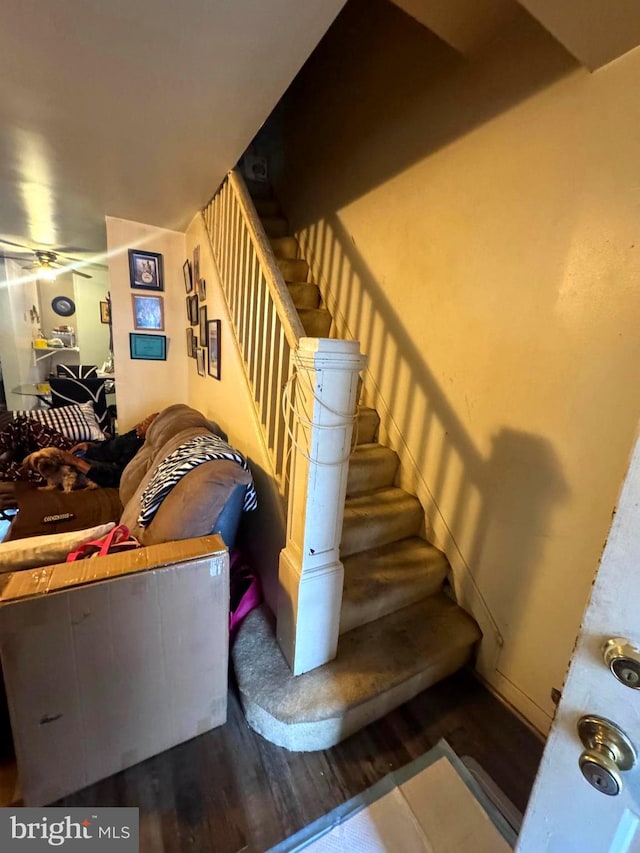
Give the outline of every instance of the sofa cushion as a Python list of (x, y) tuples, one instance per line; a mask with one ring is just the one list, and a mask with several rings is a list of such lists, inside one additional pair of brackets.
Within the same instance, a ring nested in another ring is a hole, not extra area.
[(23, 539), (0, 543), (0, 573), (36, 568), (65, 562), (67, 555), (81, 545), (94, 539), (103, 537), (114, 527), (114, 523), (110, 522), (79, 531), (38, 536)]

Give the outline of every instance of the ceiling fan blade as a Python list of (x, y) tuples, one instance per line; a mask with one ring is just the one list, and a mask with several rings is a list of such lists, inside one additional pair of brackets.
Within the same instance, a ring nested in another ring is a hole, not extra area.
[(102, 268), (107, 269), (106, 265), (90, 259), (82, 259), (60, 254), (59, 257), (63, 257), (64, 259), (73, 263), (81, 264), (83, 266), (90, 266)]
[[(59, 259), (58, 260), (51, 262), (50, 266), (61, 270), (66, 273), (67, 271), (85, 278), (91, 279), (93, 276), (87, 273), (83, 272), (74, 265), (72, 264), (61, 263)], [(79, 262), (82, 267), (86, 265), (82, 262)]]
[(28, 252), (32, 253), (35, 251), (29, 246), (28, 246), (4, 239), (5, 238), (0, 238), (0, 243), (18, 248), (24, 249)]

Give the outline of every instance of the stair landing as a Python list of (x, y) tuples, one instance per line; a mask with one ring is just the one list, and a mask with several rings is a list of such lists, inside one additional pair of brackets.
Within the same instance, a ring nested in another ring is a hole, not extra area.
[(341, 635), (337, 659), (298, 677), (293, 676), (277, 644), (273, 619), (266, 606), (252, 611), (242, 624), (232, 650), (232, 656), (244, 712), (250, 727), (273, 743), (293, 751), (311, 751), (329, 748), (457, 670), (467, 662), (480, 635), (477, 625), (464, 611), (443, 594), (438, 594)]

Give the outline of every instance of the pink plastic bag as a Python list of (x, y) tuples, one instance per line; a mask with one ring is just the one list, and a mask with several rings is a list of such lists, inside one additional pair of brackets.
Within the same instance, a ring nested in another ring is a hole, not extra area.
[(229, 623), (230, 641), (234, 640), (240, 624), (247, 615), (262, 602), (263, 597), (259, 579), (237, 549), (232, 549), (230, 556), (230, 606)]
[(67, 556), (66, 562), (71, 562), (92, 557), (104, 556), (118, 553), (142, 547), (138, 540), (131, 536), (128, 528), (124, 525), (120, 525), (113, 528), (105, 537), (87, 542), (82, 545)]

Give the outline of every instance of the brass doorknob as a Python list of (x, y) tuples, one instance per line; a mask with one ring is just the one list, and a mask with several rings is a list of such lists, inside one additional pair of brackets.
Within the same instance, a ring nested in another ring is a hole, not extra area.
[(636, 751), (628, 737), (616, 724), (605, 718), (592, 715), (580, 717), (577, 726), (578, 734), (585, 748), (579, 759), (579, 766), (584, 777), (594, 788), (609, 796), (618, 795), (623, 788), (621, 773), (630, 770), (636, 763)]
[(611, 638), (605, 644), (603, 650), (604, 661), (614, 676), (623, 684), (634, 689), (640, 689), (640, 649), (627, 639), (623, 638)]

